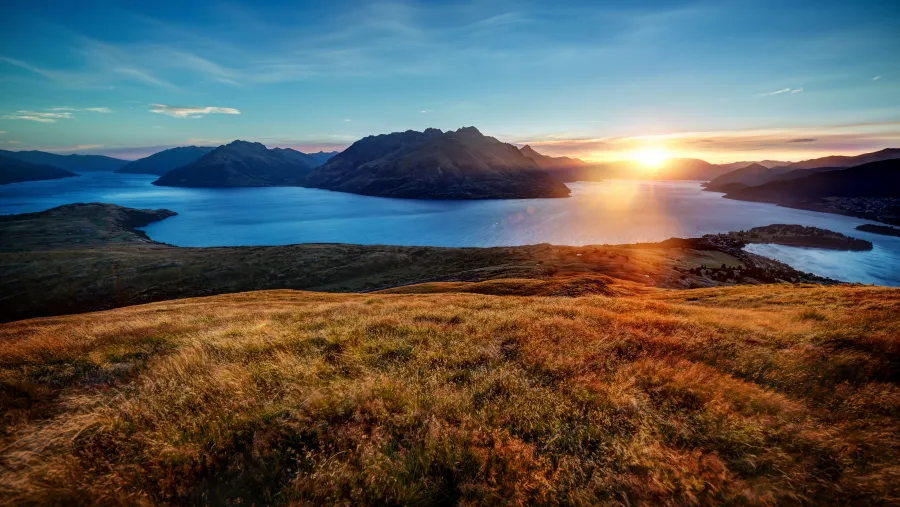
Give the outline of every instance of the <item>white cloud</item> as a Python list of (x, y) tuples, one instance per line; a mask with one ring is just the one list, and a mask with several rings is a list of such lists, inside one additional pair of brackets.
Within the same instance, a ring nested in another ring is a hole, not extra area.
[(99, 148), (101, 148), (105, 145), (93, 144), (83, 144), (81, 145), (77, 145), (62, 147), (46, 148), (47, 151), (60, 152), (64, 152), (84, 150), (89, 150)]
[(0, 119), (19, 120), (24, 120), (45, 123), (51, 123), (55, 122), (59, 119), (70, 119), (75, 117), (69, 112), (40, 112), (21, 110), (13, 113), (0, 116)]
[(61, 106), (48, 109), (50, 111), (81, 111), (101, 113), (109, 113), (113, 112), (110, 108), (106, 107), (96, 107), (80, 108), (82, 109), (66, 106)]
[(761, 93), (754, 95), (758, 97), (769, 96), (773, 96), (788, 93), (794, 94), (804, 92), (804, 87), (796, 88), (791, 88), (789, 87), (770, 92)]
[(351, 122), (351, 119), (345, 119), (342, 121), (347, 122)]
[(872, 78), (872, 81), (876, 81), (880, 79), (882, 77), (879, 75), (877, 75)]
[(223, 114), (238, 115), (242, 113), (239, 110), (232, 108), (206, 106), (204, 107), (192, 107), (170, 106), (162, 104), (151, 104), (150, 112), (167, 115), (178, 118), (201, 118), (207, 114)]
[(427, 109), (425, 110), (421, 110), (420, 113), (423, 114), (428, 114), (432, 112), (433, 112), (433, 110)]

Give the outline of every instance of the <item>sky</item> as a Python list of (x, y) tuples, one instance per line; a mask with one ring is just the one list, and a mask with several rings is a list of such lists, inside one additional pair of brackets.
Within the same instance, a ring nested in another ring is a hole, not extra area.
[(96, 153), (133, 159), (174, 145), (219, 145), (238, 138), (309, 151), (340, 149), (367, 135), (433, 127), (445, 130), (471, 125), (505, 142), (530, 145), (547, 154), (579, 156), (587, 160), (618, 160), (651, 148), (675, 156), (694, 156), (714, 162), (772, 159), (799, 160), (832, 154), (857, 154), (900, 144), (900, 1), (765, 0), (508, 2), (503, 0), (448, 2), (385, 1), (269, 2), (60, 2), (0, 0), (0, 149), (36, 149), (66, 153)]

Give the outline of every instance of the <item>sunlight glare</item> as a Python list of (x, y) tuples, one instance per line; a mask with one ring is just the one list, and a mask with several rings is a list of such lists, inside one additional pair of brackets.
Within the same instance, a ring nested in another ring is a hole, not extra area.
[(667, 152), (664, 149), (656, 147), (642, 149), (634, 153), (633, 158), (647, 169), (655, 170), (661, 167), (669, 157)]

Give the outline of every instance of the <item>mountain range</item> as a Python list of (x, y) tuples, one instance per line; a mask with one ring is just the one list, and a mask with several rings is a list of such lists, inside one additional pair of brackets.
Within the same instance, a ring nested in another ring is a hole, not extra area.
[(317, 164), (315, 158), (295, 150), (278, 148), (268, 149), (261, 143), (236, 140), (228, 144), (213, 149), (193, 162), (169, 171), (153, 182), (154, 185), (184, 187), (248, 187), (271, 186), (304, 186), (306, 176)]
[(706, 189), (712, 191), (730, 192), (744, 186), (756, 186), (775, 181), (788, 181), (806, 177), (817, 172), (823, 172), (838, 169), (854, 167), (873, 162), (896, 159), (900, 158), (900, 149), (894, 148), (889, 148), (880, 151), (853, 156), (830, 156), (793, 163), (784, 166), (766, 167), (762, 164), (752, 164), (727, 173), (715, 178), (707, 184)]
[(214, 147), (185, 146), (167, 149), (144, 158), (133, 161), (118, 169), (114, 172), (120, 173), (139, 174), (149, 174), (161, 176), (172, 170), (189, 164), (197, 160), (204, 155), (216, 148)]
[(828, 170), (811, 170), (795, 171), (791, 173), (806, 172), (804, 176), (788, 180), (771, 181), (757, 186), (733, 186), (724, 197), (733, 199), (773, 203), (789, 207), (836, 213), (892, 223), (900, 224), (900, 207), (897, 203), (900, 196), (900, 159), (888, 159), (848, 168), (832, 168)]
[(307, 178), (307, 186), (331, 190), (385, 197), (428, 199), (500, 199), (554, 197), (568, 197), (571, 191), (563, 183), (541, 168), (539, 163), (512, 145), (484, 135), (474, 127), (465, 127), (454, 131), (443, 132), (438, 129), (430, 128), (422, 132), (410, 131), (367, 137), (358, 141), (323, 165), (313, 170)]
[(78, 176), (78, 174), (62, 169), (53, 166), (31, 163), (2, 155), (0, 155), (0, 185), (19, 182), (43, 180), (56, 179)]
[(34, 164), (50, 166), (76, 173), (91, 172), (109, 172), (117, 170), (128, 163), (128, 161), (100, 155), (62, 155), (39, 151), (14, 151), (0, 150), (0, 155), (10, 158)]

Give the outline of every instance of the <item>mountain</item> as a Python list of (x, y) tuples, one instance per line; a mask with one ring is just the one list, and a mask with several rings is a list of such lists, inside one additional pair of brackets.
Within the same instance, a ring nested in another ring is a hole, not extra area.
[(900, 158), (900, 148), (889, 148), (880, 151), (853, 156), (831, 156), (808, 160), (790, 164), (785, 167), (789, 170), (824, 168), (831, 168), (852, 167), (873, 162)]
[(313, 158), (316, 162), (316, 166), (322, 165), (339, 153), (338, 151), (334, 151), (328, 152), (320, 151), (315, 153), (309, 153), (308, 155)]
[(876, 161), (900, 159), (900, 149), (886, 149), (881, 151), (854, 156), (831, 156), (780, 166), (767, 166), (764, 171), (758, 167), (749, 170), (741, 168), (725, 174), (709, 182), (706, 189), (712, 191), (731, 191), (735, 189), (734, 184), (739, 184), (747, 186), (756, 186), (775, 181), (788, 181), (806, 177), (819, 172), (826, 172), (859, 166)]
[(553, 176), (560, 181), (565, 182), (570, 182), (587, 180), (591, 180), (591, 174), (592, 166), (580, 159), (563, 156), (564, 157), (552, 157), (541, 154), (528, 145), (523, 146), (519, 151), (528, 158), (536, 162), (539, 168), (549, 172)]
[(521, 153), (528, 158), (536, 162), (539, 168), (544, 169), (566, 169), (576, 167), (582, 167), (588, 164), (579, 159), (564, 156), (562, 157), (551, 157), (535, 151), (530, 145), (526, 145), (519, 149)]
[(792, 162), (787, 161), (765, 160), (760, 161), (743, 161), (720, 164), (716, 164), (721, 168), (729, 170), (734, 170), (746, 167), (750, 165), (757, 164), (768, 168), (772, 168), (790, 165)]
[(72, 172), (52, 166), (35, 164), (12, 158), (5, 156), (0, 156), (0, 185), (19, 182), (56, 179), (79, 176)]
[(455, 131), (442, 132), (438, 129), (427, 129), (423, 132), (410, 131), (367, 137), (358, 141), (309, 174), (307, 184), (312, 187), (375, 196), (423, 199), (492, 199), (568, 197), (571, 191), (562, 183), (540, 168), (536, 161), (527, 157), (514, 146), (483, 135), (474, 127), (466, 127)]
[(188, 147), (178, 147), (167, 149), (144, 158), (139, 159), (129, 163), (114, 172), (118, 173), (141, 174), (150, 174), (161, 176), (165, 174), (173, 169), (187, 165), (197, 160), (204, 155), (216, 148), (210, 147), (186, 146)]
[(844, 214), (895, 223), (900, 212), (895, 204), (900, 195), (900, 159), (890, 159), (861, 165), (855, 167), (818, 172), (807, 176), (787, 181), (777, 180), (761, 185), (737, 189), (727, 193), (724, 197), (741, 200), (776, 203), (783, 206)]
[(115, 171), (128, 163), (128, 161), (99, 155), (62, 155), (38, 151), (12, 151), (0, 150), (0, 156), (3, 156), (35, 164), (52, 166), (58, 168), (77, 173), (90, 172), (100, 172)]
[(770, 182), (789, 171), (782, 167), (770, 168), (756, 163), (732, 171), (715, 178), (707, 184), (706, 190), (715, 191), (729, 191), (735, 188), (735, 185), (752, 186), (760, 185)]
[(315, 160), (310, 156), (291, 149), (269, 149), (260, 143), (237, 140), (214, 149), (188, 165), (171, 170), (152, 183), (153, 185), (183, 187), (203, 187), (207, 188), (222, 187), (298, 186), (303, 186), (307, 174), (314, 166)]

